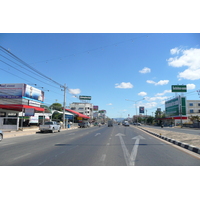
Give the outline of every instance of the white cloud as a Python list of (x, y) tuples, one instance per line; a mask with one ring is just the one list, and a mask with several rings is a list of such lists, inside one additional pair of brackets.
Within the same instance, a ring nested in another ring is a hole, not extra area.
[(170, 50), (170, 52), (172, 55), (176, 54), (180, 54), (178, 53), (182, 50), (180, 49), (176, 47), (176, 48)]
[[(140, 106), (144, 106), (145, 107), (145, 111), (146, 109), (150, 109), (156, 107), (157, 107), (158, 103), (156, 102), (147, 102), (149, 103), (144, 103), (138, 106), (139, 107)], [(146, 111), (148, 112), (148, 110)], [(147, 114), (148, 114), (149, 113), (147, 113)]]
[(147, 80), (146, 82), (150, 84), (154, 84), (157, 83), (151, 80)]
[[(179, 73), (177, 77), (180, 79), (178, 80), (185, 79), (192, 80), (196, 80), (200, 79), (200, 49), (194, 48), (190, 48), (190, 49), (178, 51), (181, 52), (181, 56), (172, 57), (167, 60), (168, 61), (168, 65), (174, 67), (182, 67), (184, 66), (188, 68), (182, 72)], [(173, 51), (173, 49), (170, 50), (171, 53), (175, 53), (179, 50), (176, 51), (175, 49), (176, 49), (175, 47)]]
[(200, 79), (200, 69), (195, 70), (188, 68), (190, 69), (186, 69), (185, 71), (179, 73), (177, 77), (178, 77), (179, 80), (185, 79), (192, 80), (196, 80)]
[(195, 87), (195, 84), (187, 84), (187, 90), (190, 90), (195, 89), (196, 85)]
[(117, 84), (119, 83), (115, 84), (115, 88), (127, 89), (128, 88), (133, 88), (133, 86), (130, 82), (124, 83), (126, 82), (121, 82), (123, 83)]
[(110, 106), (114, 104), (111, 103), (106, 104)]
[(162, 93), (158, 93), (154, 96), (162, 96), (166, 94), (167, 93), (171, 93), (171, 90), (164, 90), (164, 92)]
[(143, 68), (143, 69), (138, 72), (146, 74), (144, 73), (150, 73), (151, 71), (151, 69), (146, 67)]
[(155, 84), (157, 85), (165, 85), (169, 83), (169, 80), (160, 80), (160, 81)]
[(158, 82), (156, 82), (151, 80), (147, 80), (146, 82), (151, 84), (158, 85), (165, 85), (169, 83), (169, 80), (161, 80)]
[(148, 94), (145, 92), (141, 92), (137, 94), (140, 96), (146, 96)]
[(74, 95), (79, 94), (81, 93), (81, 90), (79, 89), (69, 89), (69, 93), (72, 94), (76, 94)]
[(165, 97), (156, 96), (154, 97), (146, 97), (145, 100), (150, 101), (156, 101), (157, 100), (162, 101), (170, 97), (163, 96)]

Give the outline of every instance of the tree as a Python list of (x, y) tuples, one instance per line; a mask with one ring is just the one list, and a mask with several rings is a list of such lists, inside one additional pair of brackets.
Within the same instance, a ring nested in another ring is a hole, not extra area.
[(49, 107), (53, 110), (62, 111), (63, 110), (62, 105), (63, 104), (58, 103), (54, 103)]
[(52, 120), (56, 120), (63, 121), (63, 114), (55, 111), (59, 111), (63, 111), (62, 105), (59, 103), (54, 103), (49, 107), (56, 112), (53, 112), (52, 119)]
[(196, 121), (200, 121), (200, 117), (198, 115), (194, 116), (191, 115), (189, 118), (193, 123)]
[(149, 116), (147, 119), (147, 124), (153, 124), (154, 118), (155, 117)]

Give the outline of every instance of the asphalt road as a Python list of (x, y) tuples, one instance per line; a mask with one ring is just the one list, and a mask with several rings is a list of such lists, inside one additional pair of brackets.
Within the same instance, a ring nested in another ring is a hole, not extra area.
[(200, 156), (196, 154), (189, 152), (157, 138), (142, 131), (133, 126), (127, 127), (120, 125), (115, 125), (111, 128), (106, 126), (86, 128), (63, 131), (58, 133), (39, 133), (32, 135), (4, 139), (0, 144), (0, 165), (3, 166), (128, 166), (200, 166)]

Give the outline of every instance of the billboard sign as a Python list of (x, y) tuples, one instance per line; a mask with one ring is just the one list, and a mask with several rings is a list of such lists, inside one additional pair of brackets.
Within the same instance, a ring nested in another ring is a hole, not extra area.
[(139, 107), (139, 113), (144, 113), (144, 107)]
[(172, 85), (171, 87), (171, 91), (174, 92), (187, 92), (187, 86), (185, 85)]
[(34, 116), (34, 108), (25, 108), (25, 116)]
[(79, 99), (80, 100), (91, 100), (91, 96), (81, 96), (80, 94)]
[(177, 97), (165, 102), (165, 110), (166, 116), (179, 116), (181, 113), (182, 111), (182, 115), (186, 115), (186, 97), (181, 97), (179, 96)]
[(74, 116), (72, 115), (65, 115), (65, 119), (69, 119), (73, 120)]
[(93, 106), (93, 110), (95, 111), (98, 111), (98, 106)]
[(105, 115), (106, 111), (107, 110), (99, 110), (99, 113), (104, 113)]
[(20, 83), (22, 84), (0, 84), (0, 98), (3, 99), (18, 99), (22, 98), (26, 99), (40, 102), (44, 102), (44, 92), (38, 89), (26, 84)]

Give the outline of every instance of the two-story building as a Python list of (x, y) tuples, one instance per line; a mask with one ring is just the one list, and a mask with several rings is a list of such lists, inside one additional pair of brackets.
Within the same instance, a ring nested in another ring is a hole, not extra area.
[(93, 119), (93, 104), (89, 103), (75, 102), (74, 102), (70, 104), (70, 109), (80, 113), (87, 116), (91, 119)]

